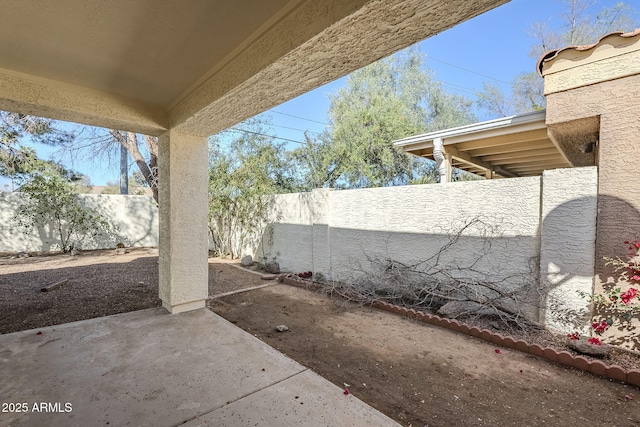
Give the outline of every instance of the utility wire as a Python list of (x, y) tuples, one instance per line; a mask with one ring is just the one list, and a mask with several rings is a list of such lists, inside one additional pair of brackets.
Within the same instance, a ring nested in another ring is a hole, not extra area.
[(307, 132), (320, 135), (320, 132), (316, 132), (314, 131), (296, 128), (279, 125), (274, 124), (270, 124), (270, 126), (278, 127), (286, 129), (304, 132)]
[(435, 58), (432, 56), (427, 55), (427, 61), (430, 60), (430, 59), (450, 66), (456, 68), (487, 78), (504, 84), (510, 85), (512, 84), (503, 80), (492, 77), (460, 66), (442, 60), (437, 58)]
[(236, 128), (229, 128), (226, 130), (231, 131), (233, 131), (243, 133), (247, 133), (255, 135), (267, 137), (295, 143), (302, 144), (306, 144), (306, 142), (285, 138), (280, 137), (266, 134), (258, 132), (252, 131)]
[(298, 116), (274, 110), (271, 110), (271, 112), (287, 116), (316, 123), (321, 124), (327, 126), (329, 126), (329, 124), (324, 122), (319, 121)]

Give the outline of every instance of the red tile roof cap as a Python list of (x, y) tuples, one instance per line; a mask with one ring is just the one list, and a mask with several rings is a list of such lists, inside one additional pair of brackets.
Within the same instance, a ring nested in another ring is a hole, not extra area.
[(558, 57), (563, 52), (568, 50), (583, 51), (587, 51), (596, 47), (602, 43), (606, 39), (614, 37), (621, 38), (631, 38), (640, 36), (640, 28), (638, 28), (633, 31), (624, 33), (625, 32), (619, 31), (609, 33), (600, 38), (597, 42), (592, 44), (579, 46), (570, 46), (560, 49), (551, 50), (541, 55), (537, 62), (537, 69), (540, 76), (544, 76), (542, 74), (544, 63), (551, 61)]

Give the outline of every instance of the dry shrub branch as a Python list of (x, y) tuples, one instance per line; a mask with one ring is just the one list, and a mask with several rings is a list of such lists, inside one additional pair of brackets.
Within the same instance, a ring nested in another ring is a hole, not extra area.
[[(501, 272), (490, 268), (491, 263), (484, 262), (488, 257), (497, 255), (491, 252), (493, 242), (500, 238), (497, 228), (479, 218), (475, 218), (465, 222), (453, 232), (448, 233), (448, 241), (432, 254), (417, 262), (405, 262), (386, 256), (366, 256), (365, 268), (361, 263), (349, 279), (330, 283), (332, 293), (339, 294), (351, 300), (366, 303), (381, 301), (432, 312), (451, 318), (474, 318), (483, 317), (498, 320), (505, 326), (523, 329), (540, 328), (536, 321), (542, 297), (536, 276), (536, 259), (532, 259), (518, 271)], [(477, 240), (472, 256), (467, 257), (464, 261), (452, 263), (461, 246), (469, 247), (463, 240), (471, 232)]]

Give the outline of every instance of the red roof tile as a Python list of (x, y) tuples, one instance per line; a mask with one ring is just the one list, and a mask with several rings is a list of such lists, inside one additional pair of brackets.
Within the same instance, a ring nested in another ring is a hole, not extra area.
[(633, 31), (625, 33), (621, 31), (614, 32), (607, 34), (602, 37), (595, 43), (587, 45), (577, 46), (569, 46), (561, 49), (551, 50), (545, 53), (538, 59), (537, 66), (538, 73), (542, 76), (542, 71), (544, 63), (556, 59), (562, 52), (570, 50), (581, 51), (587, 51), (596, 47), (602, 43), (605, 39), (614, 38), (632, 38), (640, 36), (640, 28), (638, 28)]

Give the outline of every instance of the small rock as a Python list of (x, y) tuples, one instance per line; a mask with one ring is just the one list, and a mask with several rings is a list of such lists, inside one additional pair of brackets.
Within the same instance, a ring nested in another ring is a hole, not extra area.
[(248, 267), (252, 265), (253, 264), (253, 260), (250, 254), (241, 259), (241, 265), (245, 267)]
[(266, 263), (265, 262), (264, 269), (267, 273), (276, 274), (280, 273), (279, 263), (275, 261), (270, 261)]
[(600, 345), (600, 346), (592, 344), (588, 342), (588, 337), (581, 336), (579, 340), (569, 340), (568, 346), (577, 352), (599, 358), (605, 357), (610, 353), (611, 347), (605, 344)]
[(277, 275), (273, 274), (266, 274), (261, 276), (262, 280), (273, 280), (277, 278)]
[(499, 330), (501, 329), (500, 325), (497, 323), (499, 322), (491, 321), (489, 324), (490, 327), (494, 329)]
[(126, 248), (118, 248), (114, 250), (115, 255), (123, 255), (127, 253), (128, 252)]
[(72, 257), (73, 256), (78, 256), (80, 252), (80, 249), (73, 248), (75, 249), (72, 249), (70, 253)]
[(16, 257), (19, 258), (27, 258), (31, 256), (28, 253), (24, 252), (20, 252), (16, 254)]
[(275, 327), (276, 331), (280, 332), (284, 332), (289, 330), (289, 328), (285, 325), (279, 325)]
[(159, 249), (157, 248), (150, 248), (147, 250), (148, 254), (154, 255), (158, 255), (159, 253)]

